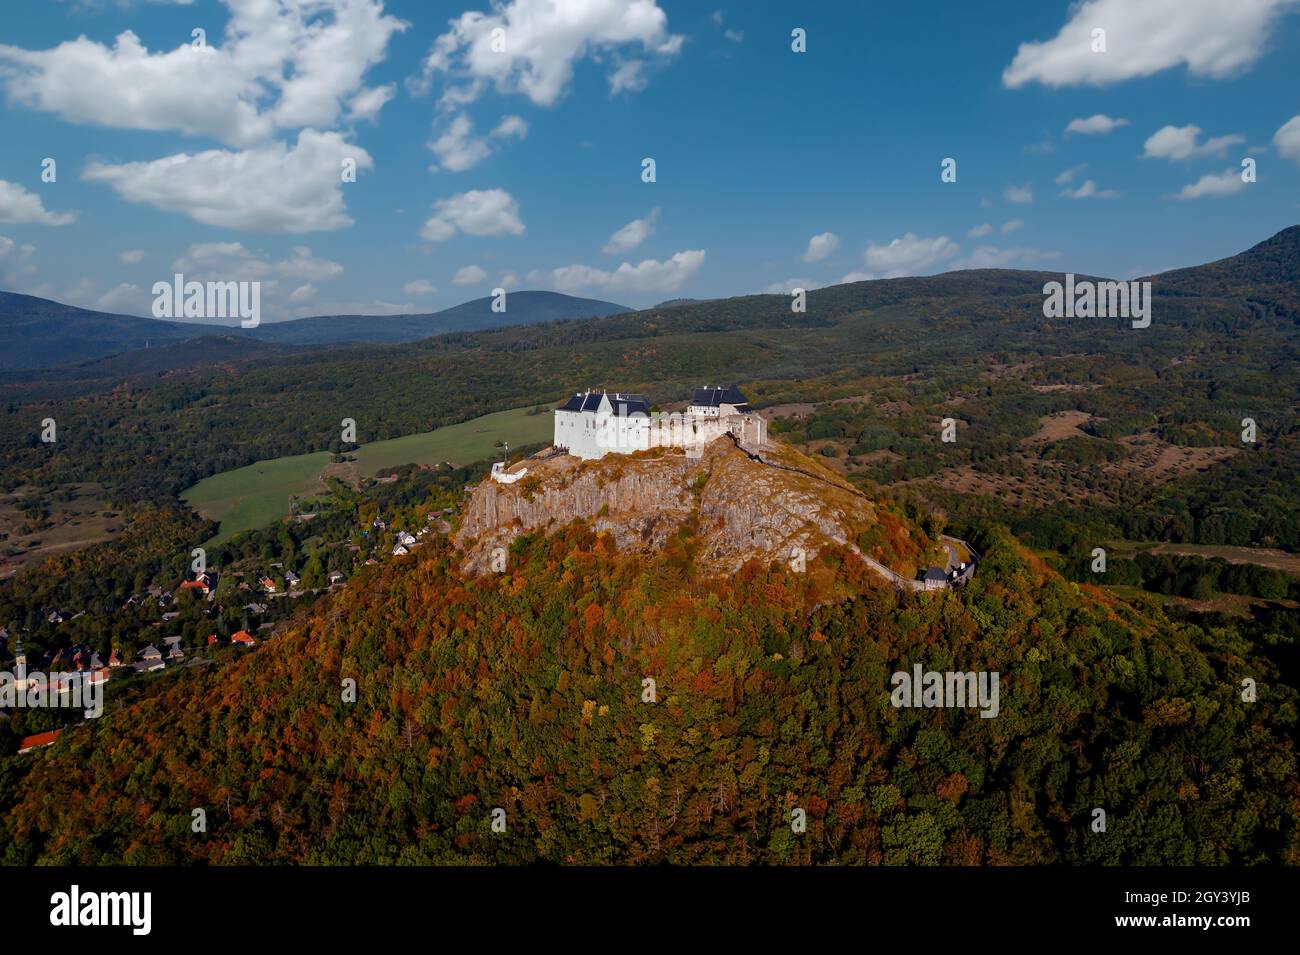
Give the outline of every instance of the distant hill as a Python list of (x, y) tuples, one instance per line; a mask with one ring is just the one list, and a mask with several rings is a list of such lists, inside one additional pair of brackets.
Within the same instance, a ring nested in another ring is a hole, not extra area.
[(83, 309), (32, 296), (0, 291), (0, 370), (35, 368), (78, 363), (152, 345), (160, 345), (210, 334), (230, 335), (231, 329), (166, 321)]
[(304, 350), (305, 346), (292, 346), (260, 341), (241, 336), (228, 329), (225, 334), (205, 334), (200, 347), (196, 347), (194, 338), (157, 344), (73, 364), (27, 370), (18, 375), (8, 375), (0, 383), (0, 400), (48, 400), (104, 391), (125, 382), (146, 380), (191, 369), (210, 371), (229, 370), (243, 363), (279, 358)]
[[(506, 312), (493, 312), (491, 298), (482, 298), (433, 313), (421, 315), (331, 315), (265, 324), (250, 330), (191, 322), (174, 322), (91, 310), (12, 292), (0, 292), (0, 370), (55, 367), (86, 362), (129, 351), (215, 336), (228, 342), (232, 336), (283, 345), (334, 345), (344, 343), (396, 344), (456, 331), (476, 331), (508, 325), (531, 325), (563, 319), (588, 318), (633, 311), (625, 305), (551, 292), (511, 292), (506, 298)], [(142, 363), (162, 370), (163, 355), (142, 359)], [(212, 360), (225, 360), (219, 353)]]
[[(405, 343), (453, 332), (483, 332), (506, 326), (525, 326), (566, 319), (600, 319), (580, 335), (606, 339), (677, 333), (725, 333), (761, 328), (830, 327), (847, 315), (923, 301), (966, 304), (951, 319), (963, 326), (973, 321), (996, 320), (1012, 301), (1040, 315), (1042, 285), (1062, 273), (1003, 270), (955, 271), (934, 276), (865, 281), (827, 287), (810, 294), (807, 314), (792, 314), (786, 295), (755, 295), (705, 300), (673, 299), (639, 311), (611, 302), (579, 298), (548, 291), (510, 292), (505, 314), (491, 311), (491, 298), (481, 298), (436, 313), (387, 316), (332, 315), (265, 324), (255, 330), (165, 321), (85, 310), (30, 296), (0, 292), (0, 370), (47, 368), (88, 362), (138, 349), (217, 335), (227, 342), (220, 348), (213, 344), (215, 363), (230, 357), (229, 337), (288, 346)], [(1300, 226), (1293, 226), (1241, 253), (1221, 260), (1152, 276), (1155, 295), (1170, 298), (1246, 299), (1255, 313), (1292, 316), (1300, 305)], [(167, 370), (169, 357), (190, 366), (196, 363), (181, 350), (124, 361), (138, 369)]]
[(506, 295), (506, 312), (492, 312), (492, 298), (484, 297), (434, 313), (378, 317), (353, 315), (315, 317), (265, 324), (249, 333), (252, 337), (277, 343), (311, 345), (346, 343), (401, 343), (457, 331), (475, 331), (507, 325), (526, 325), (559, 320), (589, 318), (634, 311), (629, 307), (610, 302), (576, 297), (548, 291), (518, 291)]
[(1258, 300), (1267, 298), (1295, 303), (1300, 302), (1300, 225), (1288, 228), (1236, 255), (1202, 265), (1169, 271), (1152, 277), (1154, 290), (1158, 292), (1175, 292), (1211, 297), (1246, 297)]

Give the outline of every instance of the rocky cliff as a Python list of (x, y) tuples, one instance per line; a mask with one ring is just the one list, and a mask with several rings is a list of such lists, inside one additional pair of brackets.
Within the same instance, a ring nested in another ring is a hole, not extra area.
[[(810, 561), (820, 549), (832, 543), (851, 548), (862, 532), (878, 526), (877, 506), (834, 472), (778, 442), (770, 442), (760, 451), (744, 450), (728, 437), (710, 443), (699, 458), (690, 459), (680, 449), (663, 449), (584, 462), (568, 454), (527, 460), (528, 476), (513, 485), (486, 480), (474, 490), (455, 539), (467, 552), (467, 568), (474, 573), (490, 570), (492, 549), (506, 546), (521, 533), (551, 531), (579, 519), (613, 535), (620, 550), (656, 550), (684, 527), (699, 540), (697, 564), (705, 573), (729, 574), (751, 559), (790, 563), (802, 551)], [(894, 519), (887, 535), (873, 534), (876, 539), (912, 535)], [(919, 542), (913, 541), (911, 548), (886, 546), (886, 557), (904, 554)]]

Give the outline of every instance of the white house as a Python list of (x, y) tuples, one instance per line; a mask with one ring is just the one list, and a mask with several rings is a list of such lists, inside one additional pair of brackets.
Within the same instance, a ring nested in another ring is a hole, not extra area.
[(596, 459), (610, 453), (627, 454), (656, 447), (682, 447), (691, 455), (710, 442), (728, 433), (734, 435), (742, 444), (760, 446), (766, 443), (766, 421), (750, 411), (747, 401), (734, 385), (728, 388), (697, 388), (686, 412), (669, 414), (651, 413), (648, 399), (641, 395), (589, 391), (576, 394), (555, 411), (553, 446), (583, 459)]
[(689, 410), (689, 414), (710, 417), (724, 417), (729, 415), (749, 413), (750, 409), (747, 401), (735, 385), (726, 388), (708, 386), (695, 389)]

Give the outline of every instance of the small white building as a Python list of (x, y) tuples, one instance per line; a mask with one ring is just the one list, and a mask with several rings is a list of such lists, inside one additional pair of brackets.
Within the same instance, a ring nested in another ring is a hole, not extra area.
[(747, 400), (734, 384), (730, 387), (714, 386), (706, 386), (695, 390), (688, 412), (693, 415), (709, 417), (723, 417), (734, 414), (745, 414), (751, 412)]
[[(515, 483), (526, 476), (528, 469), (525, 467), (518, 471), (514, 472), (506, 470), (507, 466), (504, 462), (493, 462), (490, 474), (492, 480), (499, 483), (511, 484)], [(419, 533), (423, 534), (424, 530)]]

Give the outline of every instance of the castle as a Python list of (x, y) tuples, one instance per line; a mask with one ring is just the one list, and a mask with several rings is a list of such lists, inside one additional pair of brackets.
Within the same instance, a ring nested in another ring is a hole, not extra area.
[(691, 402), (685, 412), (651, 413), (648, 399), (643, 395), (589, 391), (576, 394), (555, 411), (553, 446), (583, 459), (596, 459), (610, 453), (626, 454), (657, 447), (683, 447), (689, 456), (698, 455), (706, 444), (726, 434), (734, 435), (742, 445), (761, 446), (767, 442), (767, 421), (751, 411), (743, 394), (734, 385), (730, 387), (703, 387), (695, 389)]

